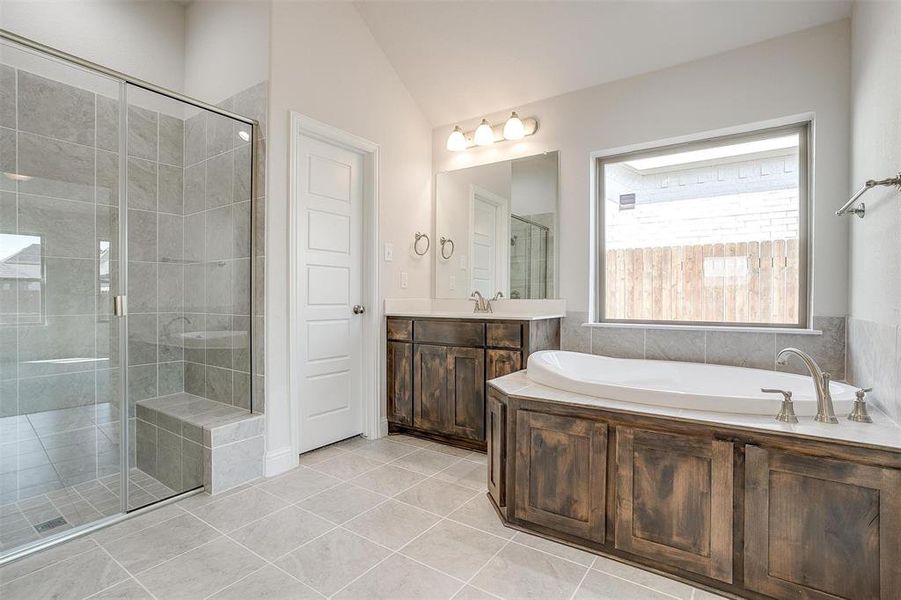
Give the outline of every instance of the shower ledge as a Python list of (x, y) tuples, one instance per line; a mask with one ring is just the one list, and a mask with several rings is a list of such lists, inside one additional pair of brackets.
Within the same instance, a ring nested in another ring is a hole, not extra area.
[[(263, 435), (264, 421), (263, 415), (190, 394), (182, 392), (176, 394), (137, 401), (137, 417), (142, 431), (152, 433), (154, 428), (180, 436), (183, 450), (181, 477), (187, 480), (201, 482), (208, 493), (216, 495), (262, 476), (264, 447)], [(189, 469), (187, 456), (189, 449), (200, 454), (202, 474)], [(172, 479), (172, 473), (156, 473)], [(137, 458), (141, 467), (141, 456)], [(154, 461), (152, 468), (158, 468)]]

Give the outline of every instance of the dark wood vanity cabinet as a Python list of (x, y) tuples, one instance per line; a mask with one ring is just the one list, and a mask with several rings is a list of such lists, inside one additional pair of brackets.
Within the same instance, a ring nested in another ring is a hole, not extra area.
[(778, 598), (887, 600), (901, 598), (901, 470), (787, 453), (749, 445), (746, 449), (744, 572), (746, 588)]
[(426, 435), (466, 447), (484, 450), (486, 446), (486, 381), (523, 369), (529, 353), (539, 350), (560, 348), (560, 319), (552, 319), (533, 321), (436, 319), (417, 319), (387, 317), (387, 416), (390, 430)]
[(512, 527), (676, 576), (695, 585), (754, 600), (898, 600), (901, 590), (901, 452), (729, 427), (503, 394), (491, 386), (488, 397), (488, 493), (502, 519)]

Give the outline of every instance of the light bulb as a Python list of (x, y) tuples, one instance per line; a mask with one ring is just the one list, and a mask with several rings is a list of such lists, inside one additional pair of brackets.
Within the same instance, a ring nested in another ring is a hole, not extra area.
[(468, 144), (462, 129), (458, 126), (456, 126), (447, 139), (446, 146), (447, 150), (452, 151), (463, 151), (467, 149)]
[(503, 135), (506, 140), (521, 140), (525, 135), (524, 124), (515, 111), (514, 111), (505, 123), (503, 130)]
[(491, 126), (487, 120), (483, 119), (478, 127), (475, 131), (474, 138), (475, 143), (480, 146), (487, 146), (494, 143), (494, 134)]

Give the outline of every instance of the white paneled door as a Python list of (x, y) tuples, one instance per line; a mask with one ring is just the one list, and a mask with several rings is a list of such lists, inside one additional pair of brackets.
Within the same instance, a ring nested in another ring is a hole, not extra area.
[(300, 323), (297, 361), (290, 368), (298, 370), (300, 430), (300, 451), (305, 452), (363, 432), (362, 367), (363, 330), (362, 283), (363, 155), (310, 136), (298, 133), (296, 161), (296, 198), (299, 203), (300, 226), (299, 287), (298, 318)]

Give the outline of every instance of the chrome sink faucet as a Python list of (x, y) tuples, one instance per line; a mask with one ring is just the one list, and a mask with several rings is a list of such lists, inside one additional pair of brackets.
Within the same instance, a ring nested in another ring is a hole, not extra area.
[(491, 312), (490, 301), (486, 300), (477, 289), (471, 295), (469, 299), (475, 301), (474, 313), (486, 313)]
[(469, 298), (475, 302), (474, 311), (476, 313), (493, 313), (493, 309), (490, 302), (496, 301), (504, 297), (502, 292), (498, 291), (493, 298), (489, 299), (484, 298), (478, 290), (475, 290)]
[(813, 379), (817, 402), (817, 413), (814, 419), (816, 422), (837, 424), (838, 420), (835, 415), (830, 390), (831, 377), (829, 373), (823, 372), (810, 355), (796, 348), (789, 347), (782, 350), (778, 353), (776, 360), (777, 365), (786, 365), (788, 355), (796, 355), (805, 365)]

